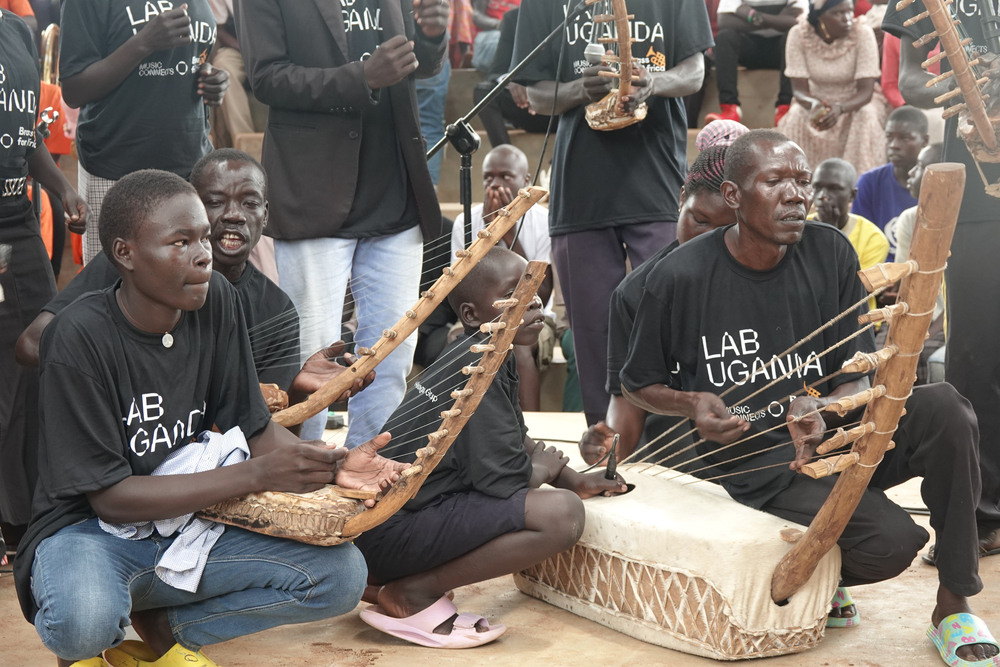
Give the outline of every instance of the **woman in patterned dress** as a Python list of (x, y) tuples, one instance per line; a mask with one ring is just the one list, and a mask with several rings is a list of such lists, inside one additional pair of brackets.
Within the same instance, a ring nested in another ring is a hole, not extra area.
[(863, 22), (853, 19), (853, 0), (814, 0), (806, 19), (791, 29), (786, 42), (786, 75), (793, 83), (794, 105), (778, 124), (778, 129), (804, 149), (813, 169), (826, 158), (843, 157), (861, 173), (886, 162), (884, 128), (888, 108), (881, 92), (876, 90), (876, 81), (881, 75), (877, 42), (873, 30)]

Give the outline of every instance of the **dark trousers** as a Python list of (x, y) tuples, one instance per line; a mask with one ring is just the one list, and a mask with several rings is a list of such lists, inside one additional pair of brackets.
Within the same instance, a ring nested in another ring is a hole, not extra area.
[[(505, 89), (485, 108), (480, 112), (479, 117), (485, 128), (492, 147), (510, 143), (505, 121), (509, 121), (513, 126), (531, 133), (546, 133), (550, 116), (539, 114), (531, 114), (528, 109), (517, 107), (509, 90)], [(495, 81), (489, 80), (478, 83), (473, 92), (475, 104), (478, 104), (495, 87)], [(553, 123), (553, 134), (558, 124), (558, 120)]]
[(1000, 249), (1000, 224), (996, 221), (985, 222), (963, 222), (957, 226), (952, 245), (952, 253), (946, 273), (948, 305), (948, 331), (946, 361), (946, 380), (971, 402), (977, 416), (980, 430), (980, 455), (983, 474), (983, 491), (979, 511), (980, 525), (985, 528), (1000, 528), (1000, 521), (995, 520), (1000, 502), (1000, 344), (996, 341), (1000, 326), (1000, 271), (987, 268), (995, 265)]
[(716, 75), (720, 104), (739, 104), (737, 81), (738, 67), (742, 65), (748, 69), (775, 69), (779, 71), (780, 83), (777, 105), (791, 104), (792, 98), (792, 89), (790, 80), (784, 75), (786, 33), (772, 37), (762, 37), (754, 34), (725, 29), (719, 31), (715, 39), (716, 44), (714, 48)]
[[(930, 512), (930, 522), (935, 531), (937, 541), (936, 556), (940, 583), (955, 594), (969, 596), (980, 592), (983, 586), (978, 574), (978, 542), (976, 509), (981, 491), (977, 424), (971, 404), (946, 382), (915, 387), (894, 435), (895, 448), (886, 453), (838, 543), (841, 549), (843, 583), (848, 586), (873, 583), (895, 577), (907, 568), (928, 539), (927, 531), (913, 522), (905, 510), (888, 499), (883, 491), (916, 477), (922, 477), (921, 495)], [(817, 479), (798, 474), (789, 487), (763, 507), (764, 511), (803, 525), (808, 525), (828, 496), (836, 480), (836, 476)]]
[(676, 221), (628, 225), (561, 235), (552, 238), (552, 253), (573, 335), (582, 398), (588, 425), (605, 418), (610, 399), (605, 388), (607, 372), (609, 311), (611, 294), (626, 275), (626, 257), (635, 268), (676, 238)]

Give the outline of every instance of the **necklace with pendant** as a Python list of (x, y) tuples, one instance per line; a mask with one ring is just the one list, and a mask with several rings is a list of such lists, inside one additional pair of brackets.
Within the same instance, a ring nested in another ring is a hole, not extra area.
[[(117, 300), (127, 318), (133, 326), (143, 331), (150, 333), (159, 333), (157, 332), (149, 332), (144, 328), (131, 316), (126, 307), (122, 296), (120, 290), (116, 294)], [(173, 337), (169, 330), (164, 332), (161, 338), (161, 343), (164, 348), (171, 348), (174, 342)], [(169, 329), (173, 329), (177, 324), (181, 316), (179, 311), (177, 317)]]

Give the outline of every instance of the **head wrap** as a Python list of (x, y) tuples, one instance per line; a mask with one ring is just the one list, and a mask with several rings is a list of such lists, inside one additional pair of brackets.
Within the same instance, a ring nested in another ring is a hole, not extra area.
[(740, 123), (732, 120), (715, 120), (704, 127), (697, 135), (695, 145), (699, 153), (704, 151), (711, 146), (722, 145), (726, 146), (730, 145), (740, 136), (748, 132), (750, 130)]
[(845, 0), (812, 0), (810, 4), (810, 9), (807, 16), (807, 22), (815, 28), (818, 26), (820, 16), (827, 11), (844, 1)]

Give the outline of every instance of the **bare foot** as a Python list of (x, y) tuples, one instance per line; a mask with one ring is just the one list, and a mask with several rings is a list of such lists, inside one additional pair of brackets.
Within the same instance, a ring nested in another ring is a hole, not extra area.
[(133, 629), (154, 653), (161, 657), (168, 652), (177, 642), (172, 633), (166, 608), (137, 612), (133, 612), (130, 616)]
[[(943, 586), (939, 586), (937, 597), (937, 603), (932, 615), (932, 622), (934, 627), (938, 627), (943, 619), (950, 615), (962, 613), (972, 614), (973, 611), (966, 597), (954, 594)], [(998, 654), (998, 649), (994, 646), (986, 644), (971, 644), (957, 649), (956, 654), (959, 659), (969, 662), (974, 662), (994, 657)]]
[(828, 614), (828, 617), (833, 618), (852, 618), (856, 615), (855, 605), (851, 604), (840, 607), (831, 608)]
[[(410, 589), (401, 580), (384, 585), (378, 595), (379, 606), (390, 616), (397, 618), (409, 617), (428, 608), (440, 599), (440, 595), (417, 592)], [(435, 634), (449, 635), (452, 629), (455, 615), (433, 629)]]
[(1000, 530), (995, 529), (991, 530), (983, 530), (981, 529), (979, 533), (979, 546), (981, 555), (1000, 548)]

